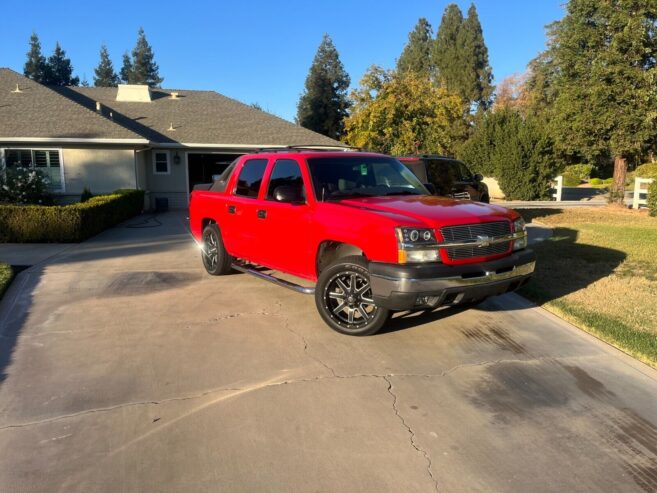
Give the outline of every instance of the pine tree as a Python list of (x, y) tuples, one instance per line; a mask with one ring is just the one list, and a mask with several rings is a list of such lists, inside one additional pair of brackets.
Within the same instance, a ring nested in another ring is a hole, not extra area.
[(419, 74), (430, 76), (433, 71), (431, 56), (433, 44), (433, 38), (431, 24), (424, 18), (420, 18), (413, 31), (408, 34), (408, 42), (405, 47), (397, 62), (397, 69), (399, 73), (413, 72)]
[(549, 51), (540, 57), (550, 63), (542, 72), (553, 87), (548, 93), (543, 87), (543, 92), (552, 96), (554, 102), (548, 108), (551, 124), (561, 151), (571, 155), (580, 155), (592, 161), (609, 156), (614, 158), (614, 181), (612, 199), (622, 203), (623, 199), (628, 158), (640, 155), (652, 143), (657, 129), (657, 5), (654, 0), (570, 0), (566, 5), (566, 16), (549, 27)]
[(462, 55), (459, 47), (458, 38), (464, 22), (462, 13), (457, 4), (450, 4), (446, 8), (441, 20), (441, 23), (438, 29), (435, 42), (433, 48), (433, 63), (436, 69), (436, 75), (438, 83), (451, 92), (461, 95), (463, 68), (462, 63)]
[(471, 4), (467, 16), (462, 25), (457, 37), (457, 44), (461, 61), (461, 84), (459, 89), (462, 96), (473, 105), (484, 110), (490, 106), (493, 89), (492, 81), (493, 77), (491, 68), (488, 59), (488, 51), (483, 38), (483, 33), (475, 5)]
[(338, 52), (329, 36), (325, 34), (315, 56), (306, 79), (304, 92), (300, 98), (297, 109), (297, 122), (304, 127), (338, 140), (344, 134), (344, 120), (347, 115), (349, 104), (347, 93), (350, 82), (350, 78), (339, 58)]
[(131, 84), (146, 84), (152, 87), (159, 87), (164, 79), (159, 76), (159, 68), (157, 64), (154, 60), (154, 54), (151, 47), (146, 39), (143, 28), (139, 28), (137, 43), (132, 52), (132, 70), (131, 72), (132, 78), (129, 80)]
[(122, 67), (120, 71), (120, 80), (125, 84), (130, 84), (133, 78), (132, 72), (133, 74), (133, 69), (132, 62), (129, 55), (127, 51), (123, 54), (122, 63)]
[(94, 79), (94, 86), (99, 87), (114, 87), (118, 85), (119, 81), (119, 77), (114, 70), (113, 65), (108, 52), (107, 46), (103, 44), (100, 50), (100, 60), (98, 65), (94, 70), (95, 74)]
[(52, 55), (47, 59), (45, 74), (44, 83), (49, 85), (58, 86), (79, 86), (79, 78), (72, 75), (73, 69), (70, 59), (66, 57), (66, 53), (57, 41)]
[(30, 43), (30, 49), (27, 54), (27, 60), (24, 66), (24, 75), (29, 78), (38, 82), (43, 82), (45, 76), (46, 66), (46, 60), (41, 51), (41, 45), (37, 34), (33, 32), (30, 38), (29, 45)]

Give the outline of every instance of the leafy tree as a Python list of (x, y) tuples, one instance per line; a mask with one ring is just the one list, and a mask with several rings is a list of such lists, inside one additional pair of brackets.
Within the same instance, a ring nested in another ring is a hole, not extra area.
[(360, 83), (360, 88), (352, 92), (354, 103), (352, 113), (346, 121), (346, 130), (345, 141), (352, 145), (394, 155), (416, 153), (452, 153), (461, 136), (457, 134), (463, 130), (462, 124), (463, 118), (462, 103), (460, 98), (433, 84), (430, 79), (414, 72), (403, 74), (391, 71), (387, 71), (375, 66), (367, 71)]
[(549, 197), (550, 181), (556, 174), (560, 164), (554, 157), (552, 141), (540, 120), (533, 116), (523, 116), (517, 111), (507, 108), (503, 108), (498, 111), (486, 113), (479, 122), (472, 136), (465, 144), (458, 155), (471, 166), (473, 170), (497, 179), (501, 189), (509, 200), (535, 200)]
[(488, 51), (483, 38), (483, 33), (475, 5), (471, 4), (467, 16), (457, 34), (457, 48), (460, 53), (461, 71), (460, 91), (464, 98), (479, 108), (486, 109), (490, 106), (493, 89), (492, 81), (493, 77), (488, 58)]
[(413, 31), (408, 34), (409, 39), (397, 62), (397, 72), (404, 73), (411, 71), (419, 74), (432, 75), (433, 69), (431, 57), (433, 45), (434, 44), (431, 25), (423, 16), (419, 20)]
[(56, 86), (79, 86), (79, 78), (72, 75), (73, 69), (70, 59), (66, 57), (66, 53), (57, 41), (52, 55), (47, 60), (44, 82), (46, 84)]
[(622, 203), (628, 158), (639, 155), (655, 142), (657, 110), (657, 3), (653, 0), (570, 0), (566, 5), (566, 16), (548, 27), (549, 47), (536, 65), (543, 79), (536, 77), (533, 82), (535, 88), (543, 91), (543, 96), (552, 99), (553, 104), (548, 107), (552, 128), (561, 151), (571, 155), (580, 153), (591, 162), (609, 155), (614, 157), (614, 184), (612, 192), (614, 200)]
[(450, 4), (446, 8), (442, 17), (441, 22), (436, 35), (436, 39), (433, 48), (433, 65), (435, 66), (437, 81), (448, 90), (461, 95), (463, 66), (462, 65), (462, 56), (460, 52), (458, 42), (461, 29), (464, 21), (462, 13), (457, 4)]
[(500, 82), (496, 89), (494, 103), (492, 107), (494, 111), (498, 111), (504, 108), (514, 109), (526, 114), (530, 105), (530, 97), (527, 86), (527, 81), (528, 73), (522, 74), (513, 74), (507, 77)]
[(122, 61), (122, 67), (119, 75), (122, 82), (126, 84), (131, 83), (132, 74), (133, 70), (132, 62), (129, 55), (127, 51), (123, 54)]
[(139, 28), (137, 42), (132, 52), (132, 78), (129, 83), (136, 84), (146, 84), (152, 87), (159, 87), (164, 79), (159, 76), (159, 68), (157, 64), (154, 60), (154, 54), (145, 36), (143, 28)]
[(94, 86), (99, 87), (113, 87), (117, 86), (119, 82), (119, 78), (115, 71), (106, 45), (102, 44), (100, 51), (100, 60), (98, 65), (94, 70), (95, 74), (94, 79)]
[(30, 43), (30, 49), (27, 54), (27, 60), (24, 66), (24, 75), (29, 78), (38, 82), (43, 82), (44, 80), (46, 69), (46, 60), (41, 51), (41, 45), (37, 34), (33, 32), (30, 38), (29, 45)]
[(343, 135), (344, 129), (344, 120), (347, 115), (349, 104), (347, 92), (350, 82), (350, 78), (340, 60), (338, 52), (328, 34), (325, 34), (316, 53), (305, 82), (305, 88), (298, 103), (296, 120), (301, 126), (335, 139), (339, 139)]

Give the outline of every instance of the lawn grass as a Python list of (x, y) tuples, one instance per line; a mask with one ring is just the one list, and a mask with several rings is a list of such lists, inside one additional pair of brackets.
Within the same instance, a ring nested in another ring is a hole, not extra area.
[(611, 207), (578, 208), (558, 210), (540, 209), (520, 211), (527, 221), (539, 222), (553, 228), (553, 238), (535, 246), (538, 259), (535, 277), (520, 293), (538, 304), (641, 360), (657, 368), (657, 218), (651, 218), (645, 213)]
[(9, 285), (14, 275), (13, 270), (10, 265), (0, 262), (0, 299), (1, 299)]

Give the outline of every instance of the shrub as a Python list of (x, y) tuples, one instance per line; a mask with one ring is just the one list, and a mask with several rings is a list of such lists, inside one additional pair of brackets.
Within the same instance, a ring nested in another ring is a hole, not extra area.
[(563, 179), (563, 186), (570, 187), (576, 187), (580, 185), (581, 183), (581, 179), (577, 176), (573, 174), (566, 172), (562, 173)]
[(657, 179), (648, 187), (647, 205), (649, 210), (649, 216), (657, 217)]
[(93, 197), (93, 195), (89, 188), (85, 186), (81, 194), (80, 201), (82, 203), (86, 202)]
[(603, 180), (599, 178), (593, 178), (589, 180), (589, 184), (595, 186), (599, 186), (603, 185)]
[(25, 204), (51, 204), (52, 200), (51, 196), (47, 188), (48, 184), (48, 179), (38, 170), (21, 166), (14, 168), (9, 168), (0, 173), (0, 203)]
[(606, 178), (608, 179), (604, 179), (603, 182), (604, 185), (610, 185), (614, 183), (614, 179), (612, 178)]
[(512, 200), (525, 200), (546, 199), (550, 198), (550, 182), (557, 174), (558, 164), (554, 157), (552, 142), (545, 130), (545, 126), (534, 117), (524, 117), (511, 109), (502, 109), (486, 115), (477, 126), (472, 137), (463, 147), (459, 155), (465, 161), (473, 166), (474, 170), (496, 178), (507, 199)]
[(0, 205), (0, 242), (78, 242), (95, 235), (108, 228), (142, 212), (145, 192), (137, 190), (117, 190), (111, 194), (96, 196), (83, 203), (78, 203), (64, 206), (14, 205)]
[(566, 167), (563, 172), (564, 176), (567, 174), (572, 176), (581, 181), (589, 179), (594, 169), (594, 165), (590, 164), (575, 164), (567, 166)]
[(631, 173), (628, 175), (633, 183), (635, 177), (657, 179), (657, 163), (647, 163), (639, 166)]

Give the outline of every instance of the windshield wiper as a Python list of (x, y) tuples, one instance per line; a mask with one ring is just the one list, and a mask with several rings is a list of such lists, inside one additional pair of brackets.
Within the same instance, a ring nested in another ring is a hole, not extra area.
[(350, 198), (361, 197), (371, 197), (374, 195), (366, 193), (355, 191), (347, 191), (343, 192), (335, 192), (331, 193), (328, 197), (325, 197), (325, 201), (337, 200), (341, 200)]
[(389, 192), (384, 194), (385, 196), (398, 195), (422, 195), (421, 193), (416, 191), (404, 190), (405, 191), (401, 191)]

